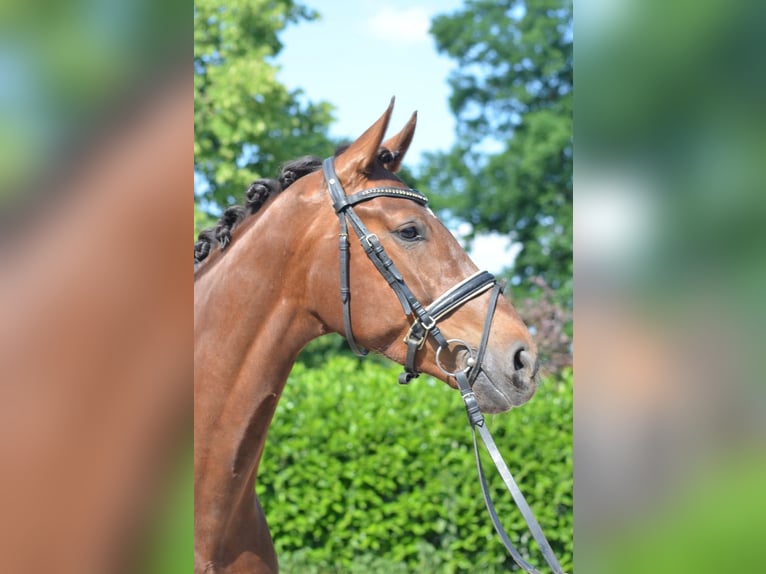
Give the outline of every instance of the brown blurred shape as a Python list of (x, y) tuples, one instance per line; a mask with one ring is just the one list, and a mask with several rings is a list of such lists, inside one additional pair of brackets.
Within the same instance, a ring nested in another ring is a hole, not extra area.
[(183, 423), (190, 422), (192, 391), (192, 268), (189, 249), (192, 236), (193, 182), (193, 94), (191, 73), (176, 77), (144, 95), (143, 102), (88, 146), (86, 154), (70, 155), (66, 182), (53, 187), (55, 194), (38, 197), (33, 212), (4, 239), (0, 280), (0, 407), (0, 552), (3, 572), (101, 573), (125, 570), (124, 560), (133, 557), (142, 528), (153, 518), (149, 508), (183, 436)]

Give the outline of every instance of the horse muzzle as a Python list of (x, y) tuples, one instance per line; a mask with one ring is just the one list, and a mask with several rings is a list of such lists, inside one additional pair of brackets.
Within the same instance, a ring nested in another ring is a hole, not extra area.
[(539, 364), (534, 355), (524, 347), (520, 347), (508, 357), (498, 357), (498, 353), (487, 352), (485, 356), (472, 388), (482, 412), (489, 414), (501, 413), (522, 405), (531, 399), (537, 388), (537, 373), (539, 369)]

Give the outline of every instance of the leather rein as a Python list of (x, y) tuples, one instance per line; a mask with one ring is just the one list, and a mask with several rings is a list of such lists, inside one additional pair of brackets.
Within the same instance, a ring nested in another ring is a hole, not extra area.
[[(366, 254), (395, 293), (406, 316), (414, 318), (404, 341), (408, 348), (403, 372), (399, 376), (399, 383), (406, 384), (421, 373), (414, 367), (417, 354), (430, 335), (437, 344), (436, 363), (445, 374), (455, 378), (465, 404), (472, 431), (475, 457), (484, 500), (494, 527), (513, 560), (525, 571), (532, 574), (540, 574), (514, 547), (502, 526), (492, 503), (480, 458), (476, 432), (480, 435), (491, 458), (523, 516), (547, 563), (555, 574), (564, 574), (562, 569), (529, 506), (507, 467), (486, 425), (472, 387), (481, 369), (496, 305), (503, 288), (489, 271), (479, 271), (456, 285), (440, 296), (428, 306), (423, 306), (414, 295), (375, 234), (371, 233), (353, 209), (354, 205), (379, 197), (390, 197), (407, 199), (425, 206), (429, 202), (421, 192), (410, 188), (377, 187), (346, 195), (334, 170), (334, 157), (323, 160), (323, 174), (339, 221), (340, 289), (346, 338), (353, 352), (361, 357), (368, 353), (355, 342), (351, 325), (349, 267), (349, 224), (358, 238)], [(437, 326), (439, 320), (468, 301), (491, 289), (489, 305), (480, 345), (475, 355), (467, 343), (458, 339), (446, 339)], [(468, 354), (465, 368), (454, 372), (447, 371), (440, 362), (440, 353), (451, 345), (464, 348)]]

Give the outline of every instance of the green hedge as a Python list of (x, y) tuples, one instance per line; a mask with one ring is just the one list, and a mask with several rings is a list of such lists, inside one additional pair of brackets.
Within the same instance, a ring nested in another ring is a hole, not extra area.
[[(256, 488), (263, 504), (284, 572), (297, 574), (355, 572), (501, 572), (514, 568), (492, 527), (482, 499), (473, 458), (470, 431), (460, 395), (441, 382), (424, 376), (405, 387), (395, 383), (400, 368), (345, 356), (332, 356), (319, 368), (309, 369), (299, 362), (293, 369), (271, 427)], [(500, 449), (566, 571), (572, 573), (572, 375), (567, 371), (560, 381), (546, 380), (530, 403), (509, 413), (486, 418)], [(538, 550), (488, 457), (484, 458), (497, 509), (512, 540), (545, 572)]]

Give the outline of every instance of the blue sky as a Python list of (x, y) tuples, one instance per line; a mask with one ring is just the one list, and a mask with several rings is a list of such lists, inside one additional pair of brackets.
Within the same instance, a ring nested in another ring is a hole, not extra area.
[(336, 121), (330, 130), (333, 136), (355, 138), (377, 119), (387, 106), (391, 96), (396, 96), (396, 105), (390, 128), (391, 133), (401, 128), (414, 110), (418, 110), (418, 126), (406, 164), (413, 168), (424, 151), (447, 150), (454, 141), (454, 120), (448, 108), (449, 90), (446, 77), (455, 66), (453, 61), (437, 54), (434, 40), (429, 34), (430, 21), (434, 15), (454, 11), (462, 5), (462, 0), (390, 0), (384, 3), (365, 0), (356, 2), (336, 0), (307, 0), (306, 4), (320, 12), (321, 20), (289, 26), (281, 36), (285, 47), (276, 62), (282, 67), (278, 79), (289, 88), (303, 88), (311, 101), (325, 100), (336, 106)]
[[(281, 68), (278, 79), (290, 89), (302, 88), (311, 101), (326, 100), (335, 106), (335, 121), (329, 133), (334, 136), (353, 139), (358, 136), (381, 115), (392, 96), (396, 96), (396, 104), (390, 127), (391, 134), (404, 125), (413, 111), (418, 110), (418, 127), (405, 164), (412, 168), (417, 167), (424, 151), (447, 151), (455, 140), (455, 122), (447, 104), (450, 93), (447, 78), (456, 65), (453, 60), (437, 54), (435, 43), (429, 33), (430, 21), (436, 14), (451, 13), (462, 7), (462, 0), (390, 0), (384, 3), (375, 1), (307, 0), (306, 4), (320, 12), (321, 20), (289, 26), (281, 37), (285, 47), (276, 62)], [(519, 246), (510, 249), (507, 236), (493, 234), (477, 237), (470, 254), (479, 267), (496, 272), (511, 264)]]

